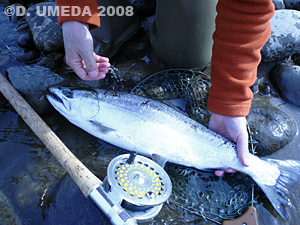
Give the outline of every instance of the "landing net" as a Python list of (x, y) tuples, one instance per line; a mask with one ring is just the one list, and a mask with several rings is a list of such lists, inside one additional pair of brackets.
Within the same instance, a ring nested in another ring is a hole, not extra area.
[[(257, 201), (252, 199), (251, 192), (254, 183), (250, 177), (241, 173), (231, 174), (226, 174), (220, 178), (211, 173), (202, 172), (198, 170), (177, 165), (167, 164), (166, 170), (168, 173), (172, 182), (173, 188), (172, 194), (169, 201), (169, 206), (176, 210), (182, 210), (182, 208), (205, 219), (209, 218), (219, 222), (226, 220), (233, 219), (241, 215), (250, 204)], [(183, 69), (172, 69), (161, 71), (152, 75), (144, 80), (132, 89), (131, 93), (158, 100), (182, 99), (186, 99), (185, 109), (186, 113), (193, 119), (206, 126), (208, 125), (210, 114), (207, 109), (208, 90), (211, 85), (211, 81), (210, 76), (198, 71)]]

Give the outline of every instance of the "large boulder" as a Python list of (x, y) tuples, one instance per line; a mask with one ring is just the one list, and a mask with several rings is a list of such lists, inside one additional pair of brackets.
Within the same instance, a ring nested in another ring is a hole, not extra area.
[(271, 34), (270, 38), (267, 43), (263, 47), (261, 52), (263, 61), (268, 62), (280, 60), (284, 58), (300, 51), (300, 19), (300, 12), (295, 10), (283, 9), (281, 10), (276, 10), (274, 16), (271, 20)]
[(9, 200), (4, 193), (0, 191), (0, 224), (12, 224), (21, 225), (22, 223), (19, 217), (16, 213), (13, 206), (10, 202)]
[(45, 96), (47, 92), (48, 87), (53, 86), (57, 86), (66, 84), (65, 80), (61, 77), (53, 72), (48, 68), (41, 66), (15, 66), (11, 67), (7, 70), (9, 78), (13, 86), (21, 93), (31, 106), (35, 109), (37, 113), (41, 114), (49, 112), (52, 108)]
[(64, 175), (59, 181), (51, 191), (51, 195), (52, 199), (48, 205), (47, 215), (42, 224), (48, 225), (57, 224), (98, 224), (107, 225), (111, 224), (107, 218), (97, 207), (92, 201), (84, 197), (84, 196), (69, 175)]
[(298, 0), (283, 0), (285, 5), (287, 9), (291, 9), (300, 10), (300, 1)]
[(271, 154), (281, 149), (289, 143), (294, 137), (297, 131), (296, 125), (293, 119), (290, 118), (287, 114), (280, 110), (272, 106), (258, 103), (254, 101), (251, 109), (249, 114), (247, 118), (249, 125), (250, 129), (253, 134), (253, 139), (257, 141), (258, 143), (256, 151), (259, 156), (263, 156)]
[(276, 11), (277, 10), (286, 8), (285, 7), (285, 5), (283, 0), (273, 0), (273, 2), (275, 6)]
[(284, 100), (297, 106), (300, 106), (300, 66), (293, 64), (285, 63), (281, 63), (273, 68), (270, 72), (269, 74), (269, 78), (283, 99)]
[[(44, 52), (55, 52), (63, 50), (63, 42), (62, 29), (58, 22), (56, 15), (50, 15), (50, 8), (54, 9), (57, 3), (53, 2), (44, 2), (42, 3), (36, 4), (28, 8), (26, 15), (26, 20), (29, 25), (30, 29), (32, 33), (35, 45), (38, 49)], [(40, 15), (43, 14), (43, 16)]]

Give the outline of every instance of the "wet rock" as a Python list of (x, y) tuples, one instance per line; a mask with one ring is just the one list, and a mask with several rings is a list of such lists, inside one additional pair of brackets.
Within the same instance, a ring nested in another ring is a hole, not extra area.
[(144, 62), (139, 60), (130, 60), (119, 63), (117, 66), (121, 75), (121, 79), (129, 83), (135, 83), (135, 84), (143, 80), (147, 75), (145, 72), (147, 65), (148, 64)]
[(260, 92), (259, 91), (258, 79), (257, 78), (254, 84), (254, 86), (253, 84), (250, 88), (254, 95), (255, 95)]
[(28, 31), (30, 30), (26, 31), (22, 34), (18, 40), (18, 45), (23, 48), (29, 48), (34, 46), (33, 36), (32, 35), (30, 31)]
[(63, 63), (60, 68), (56, 68), (58, 69), (57, 72), (59, 74), (64, 78), (69, 81), (71, 85), (76, 87), (93, 88), (99, 88), (103, 82), (103, 79), (93, 81), (81, 80), (78, 76), (73, 70), (72, 68), (65, 63)]
[(298, 53), (291, 55), (290, 60), (291, 62), (292, 60), (292, 64), (295, 64), (300, 66), (300, 54)]
[(269, 73), (272, 69), (272, 68), (278, 64), (278, 62), (273, 62), (269, 63), (265, 62), (261, 62), (258, 67), (257, 72), (257, 78), (259, 79), (268, 78), (269, 74)]
[(84, 197), (80, 190), (76, 185), (74, 181), (68, 175), (64, 175), (60, 180), (55, 186), (52, 191), (52, 196), (47, 212), (46, 218), (42, 223), (46, 225), (59, 224), (96, 224), (109, 225), (110, 223), (106, 216), (102, 213), (92, 201)]
[(300, 10), (300, 1), (298, 0), (283, 0), (285, 5), (287, 9), (291, 9)]
[(0, 4), (5, 5), (3, 6), (8, 6), (10, 4), (9, 1), (10, 0), (0, 0)]
[[(10, 20), (12, 23), (16, 23), (24, 17), (25, 13), (23, 6), (23, 5), (18, 2), (19, 3), (14, 3), (11, 5), (10, 6), (10, 10), (6, 11), (6, 13), (8, 13)], [(17, 13), (12, 13), (14, 12), (19, 12)]]
[(37, 63), (37, 65), (46, 67), (52, 70), (53, 71), (58, 71), (59, 67), (60, 68), (64, 61), (64, 55), (61, 53), (49, 53), (49, 54), (42, 58), (42, 60)]
[(25, 30), (29, 30), (30, 29), (27, 22), (26, 23), (26, 19), (25, 21), (21, 21), (18, 25), (17, 27), (17, 31), (20, 32)]
[[(0, 37), (1, 41), (0, 46), (0, 71), (1, 73), (5, 73), (8, 67), (12, 65), (19, 65), (20, 63), (17, 59), (18, 55), (24, 52), (24, 49), (18, 46), (17, 41), (21, 34), (16, 33), (16, 28), (17, 24), (11, 23), (9, 20), (8, 16), (7, 16), (3, 13), (4, 8), (1, 4), (0, 7)], [(6, 58), (10, 58), (7, 61)]]
[(148, 60), (151, 61), (151, 56), (144, 56), (147, 57), (143, 60), (129, 60), (121, 62), (115, 67), (117, 67), (119, 71), (119, 75), (122, 82), (126, 83), (126, 85), (131, 86), (135, 85), (140, 82), (148, 76), (162, 70), (166, 68), (163, 64), (157, 63), (147, 63)]
[(270, 80), (278, 91), (280, 95), (284, 100), (297, 106), (300, 106), (300, 66), (296, 65), (292, 65), (287, 63), (281, 63), (272, 69), (269, 75)]
[(281, 9), (285, 9), (285, 7), (284, 0), (273, 0), (274, 6), (275, 4), (275, 9), (277, 10)]
[(37, 7), (40, 7), (41, 10), (44, 7), (55, 7), (57, 3), (53, 2), (43, 2), (45, 3), (40, 3), (32, 6), (28, 8), (26, 17), (26, 21), (28, 22), (30, 29), (32, 33), (35, 45), (38, 49), (44, 52), (60, 52), (63, 48), (63, 42), (62, 29), (57, 20), (57, 16), (47, 15), (41, 16), (37, 14)]
[(13, 207), (3, 192), (0, 191), (0, 224), (13, 224), (20, 225), (22, 224), (21, 221), (15, 211)]
[(251, 109), (249, 114), (247, 118), (250, 128), (253, 134), (253, 139), (259, 142), (258, 143), (256, 150), (259, 156), (263, 156), (271, 154), (281, 149), (289, 143), (294, 137), (297, 131), (296, 125), (294, 121), (286, 114), (282, 111), (272, 106), (258, 103), (254, 101)]
[(5, 108), (8, 104), (8, 102), (5, 97), (1, 94), (0, 95), (0, 108)]
[(300, 15), (300, 11), (283, 9), (281, 10), (276, 10), (274, 16), (271, 20), (271, 34), (270, 38), (267, 43), (263, 47), (261, 52), (264, 63), (265, 62), (277, 61), (291, 55), (292, 54), (300, 51), (300, 21), (299, 23)]
[(75, 86), (86, 88), (100, 88), (103, 82), (103, 80), (90, 81), (82, 80), (79, 78), (78, 77), (78, 76), (74, 74), (74, 76), (76, 80), (73, 84)]
[(156, 1), (150, 0), (126, 0), (135, 8), (135, 12), (141, 17), (146, 17), (154, 14), (155, 13)]
[(22, 209), (32, 208), (32, 205), (36, 204), (36, 197), (39, 186), (39, 181), (34, 179), (34, 177), (31, 177), (30, 174), (25, 174), (20, 177), (19, 177), (18, 181), (19, 185), (15, 187), (13, 199), (18, 208), (24, 208)]
[(20, 54), (19, 53), (18, 59), (22, 60), (20, 61), (28, 62), (32, 62), (36, 59), (39, 58), (40, 54), (39, 53), (36, 49), (31, 49), (33, 50), (26, 50)]
[(9, 55), (0, 55), (0, 67), (2, 67), (9, 63), (10, 59)]
[[(94, 41), (95, 52), (100, 55), (106, 56), (110, 58), (115, 55), (119, 48), (137, 32), (140, 27), (140, 23), (139, 18), (136, 13), (131, 16), (126, 16), (125, 13), (122, 17), (117, 15), (113, 16), (105, 16), (101, 17), (101, 27), (95, 29), (91, 31)], [(122, 6), (125, 8), (131, 5), (129, 3), (122, 0), (99, 0), (98, 5), (106, 8), (110, 6), (119, 7), (117, 6)]]
[(29, 0), (31, 1), (25, 0), (8, 0), (9, 4), (19, 3), (20, 4), (26, 7), (27, 8), (29, 7), (27, 6), (35, 3), (38, 3), (44, 1), (42, 2), (46, 2), (48, 0), (43, 1), (45, 0)]
[(261, 95), (264, 96), (268, 97), (271, 96), (271, 90), (270, 86), (266, 83), (265, 84), (264, 82), (259, 85), (259, 90)]
[(269, 79), (269, 74), (273, 67), (277, 65), (279, 63), (277, 62), (266, 63), (262, 62), (258, 67), (257, 74), (257, 78), (255, 83), (252, 87), (256, 92), (253, 91), (254, 95), (257, 94), (259, 94), (266, 97), (270, 97), (272, 96), (277, 97), (278, 95), (277, 91), (271, 83)]
[(36, 112), (41, 114), (49, 112), (52, 108), (50, 104), (47, 100), (45, 96), (47, 92), (48, 87), (58, 85), (62, 85), (66, 84), (63, 78), (53, 72), (49, 69), (45, 67), (39, 66), (13, 66), (15, 67), (10, 67), (7, 71), (10, 80), (13, 85), (24, 97), (28, 102), (36, 111)]

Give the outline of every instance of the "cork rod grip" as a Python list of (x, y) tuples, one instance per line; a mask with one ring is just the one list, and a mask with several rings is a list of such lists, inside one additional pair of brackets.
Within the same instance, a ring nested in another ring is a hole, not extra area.
[(49, 150), (52, 153), (81, 190), (83, 194), (87, 197), (92, 189), (97, 188), (103, 182), (99, 179), (80, 162), (48, 126), (32, 108), (4, 76), (0, 72), (0, 90), (5, 97), (10, 103), (31, 129)]

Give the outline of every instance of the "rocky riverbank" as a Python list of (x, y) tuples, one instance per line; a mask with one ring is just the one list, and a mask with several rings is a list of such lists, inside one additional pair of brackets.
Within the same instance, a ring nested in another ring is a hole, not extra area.
[[(49, 68), (53, 72), (54, 80), (56, 79), (55, 73), (57, 73), (73, 86), (79, 86), (84, 85), (98, 88), (108, 83), (104, 81), (86, 82), (79, 81), (73, 72), (64, 62), (64, 58), (63, 41), (61, 27), (57, 24), (57, 20), (56, 16), (40, 16), (36, 15), (36, 8), (55, 6), (55, 2), (43, 2), (36, 4), (26, 4), (28, 12), (31, 16), (19, 17), (10, 17), (11, 23), (9, 24), (8, 18), (2, 13), (2, 25), (8, 29), (4, 29), (8, 38), (4, 38), (1, 44), (2, 51), (3, 65), (1, 72), (10, 74), (12, 83), (17, 82), (18, 77), (23, 77), (21, 71), (29, 71), (31, 66), (33, 73), (39, 74), (39, 71), (35, 71), (37, 65)], [(119, 19), (103, 18), (101, 30), (92, 31), (97, 34), (102, 33), (103, 37), (95, 40), (95, 47), (99, 54), (110, 57), (112, 64), (118, 69), (116, 78), (126, 86), (132, 87), (149, 75), (169, 67), (158, 61), (152, 51), (149, 39), (149, 27), (155, 18), (155, 4), (145, 1), (130, 1), (125, 4), (136, 6), (136, 14), (129, 19), (125, 18)], [(289, 57), (299, 52), (300, 35), (298, 25), (298, 21), (300, 13), (297, 9), (297, 5), (291, 1), (273, 0), (277, 8), (274, 16), (271, 21), (272, 31), (270, 39), (262, 49), (262, 60), (264, 65), (273, 67), (281, 63), (286, 62)], [(292, 64), (286, 63), (285, 68), (270, 74), (265, 69), (258, 77), (257, 87), (264, 89), (265, 94), (270, 94), (270, 88), (266, 86), (265, 80), (271, 80), (274, 85), (283, 98), (295, 105), (299, 97), (296, 92), (295, 88), (299, 82), (298, 76), (286, 76), (282, 82), (282, 72), (298, 66), (296, 61)], [(25, 89), (32, 90), (38, 89), (39, 79), (45, 78), (37, 75), (35, 79), (29, 78), (32, 82), (27, 82), (30, 86)], [(18, 69), (19, 73), (14, 70), (6, 70), (11, 66), (15, 66), (21, 62), (22, 66), (28, 66)], [(296, 96), (288, 97), (288, 92), (292, 92)], [(111, 25), (112, 24), (118, 24), (118, 29)], [(9, 71), (14, 71), (13, 77)], [(20, 90), (26, 97), (26, 92)], [(48, 86), (56, 84), (50, 82)], [(289, 99), (294, 97), (294, 101)], [(19, 63), (10, 63), (15, 61)], [(107, 4), (105, 0), (103, 4)], [(41, 87), (46, 89), (46, 86)], [(267, 76), (270, 75), (271, 79)]]

